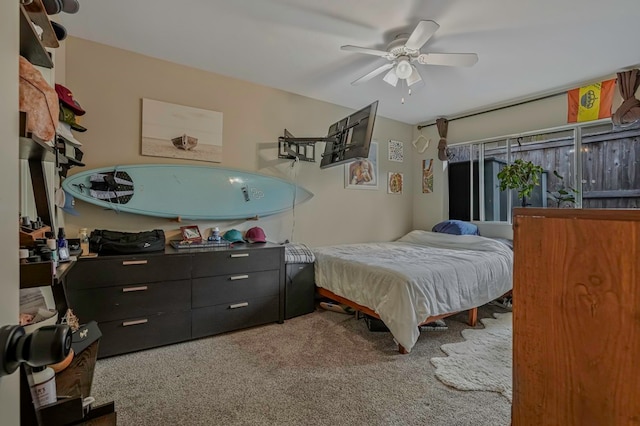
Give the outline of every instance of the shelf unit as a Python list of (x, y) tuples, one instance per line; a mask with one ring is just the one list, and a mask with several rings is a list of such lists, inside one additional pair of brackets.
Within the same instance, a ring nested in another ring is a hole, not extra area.
[[(53, 69), (53, 61), (45, 47), (55, 48), (59, 46), (57, 38), (43, 6), (41, 0), (34, 0), (28, 6), (20, 6), (20, 55), (24, 57), (30, 62), (35, 65)], [(43, 31), (41, 41), (32, 23), (37, 24)]]
[(50, 208), (50, 197), (47, 184), (46, 173), (44, 167), (44, 163), (49, 162), (55, 162), (57, 157), (54, 149), (46, 144), (30, 138), (19, 137), (19, 158), (28, 160), (29, 168), (37, 214), (42, 220), (45, 225), (52, 226), (52, 216)]

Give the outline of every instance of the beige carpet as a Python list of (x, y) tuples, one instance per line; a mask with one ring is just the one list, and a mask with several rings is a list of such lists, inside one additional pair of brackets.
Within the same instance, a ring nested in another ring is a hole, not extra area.
[[(410, 355), (398, 355), (390, 334), (369, 332), (363, 320), (330, 311), (317, 311), (311, 314), (289, 320), (282, 324), (273, 324), (198, 340), (106, 359), (97, 362), (93, 393), (98, 402), (115, 400), (119, 425), (436, 425), (509, 425), (510, 403), (496, 392), (465, 392), (448, 387), (435, 378), (435, 369), (430, 362), (431, 358), (445, 355), (439, 348), (444, 344), (463, 341), (460, 332), (467, 327), (465, 314), (447, 319), (448, 331), (423, 332)], [(481, 307), (480, 317), (491, 317), (493, 312), (504, 312), (499, 307)]]
[(462, 335), (466, 341), (443, 345), (441, 349), (449, 356), (432, 358), (431, 361), (436, 368), (436, 377), (446, 384), (461, 390), (479, 390), (499, 392), (510, 401), (512, 400), (512, 366), (513, 362), (512, 313), (500, 314), (496, 313), (494, 318), (486, 318), (481, 320), (485, 328), (477, 330), (473, 329), (463, 330)]

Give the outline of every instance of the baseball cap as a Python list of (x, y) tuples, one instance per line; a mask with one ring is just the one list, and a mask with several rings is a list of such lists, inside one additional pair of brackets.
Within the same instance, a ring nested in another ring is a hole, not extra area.
[(73, 196), (62, 188), (58, 188), (55, 192), (55, 200), (56, 206), (60, 208), (65, 212), (78, 217), (79, 213), (74, 208), (75, 204), (75, 200)]
[(225, 240), (233, 243), (234, 242), (244, 242), (241, 232), (235, 229), (231, 229), (231, 230), (226, 231), (222, 237)]
[(71, 144), (75, 146), (82, 146), (82, 143), (76, 139), (71, 131), (71, 127), (68, 123), (60, 122), (59, 121), (56, 131), (59, 137), (64, 139)]
[(87, 129), (79, 124), (77, 122), (76, 115), (71, 110), (67, 108), (61, 103), (60, 104), (59, 121), (69, 124), (71, 129), (81, 132), (85, 132)]
[(78, 0), (42, 0), (43, 5), (47, 14), (50, 15), (54, 15), (63, 12), (70, 14), (74, 14), (78, 12), (79, 8), (79, 4)]
[(245, 236), (246, 241), (247, 241), (251, 243), (266, 243), (266, 236), (262, 228), (258, 227), (253, 227), (246, 231)]
[(84, 115), (87, 112), (82, 108), (69, 89), (64, 86), (60, 84), (55, 84), (55, 89), (59, 99), (65, 106), (78, 116)]

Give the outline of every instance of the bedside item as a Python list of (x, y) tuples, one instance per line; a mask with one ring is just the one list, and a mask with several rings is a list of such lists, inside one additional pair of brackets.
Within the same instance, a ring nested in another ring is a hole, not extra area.
[(479, 235), (479, 231), (477, 226), (472, 223), (459, 220), (447, 220), (441, 222), (437, 224), (432, 228), (432, 232), (445, 233), (455, 235)]

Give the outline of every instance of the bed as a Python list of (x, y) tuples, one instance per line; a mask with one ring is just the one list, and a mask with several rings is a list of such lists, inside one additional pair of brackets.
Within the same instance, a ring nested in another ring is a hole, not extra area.
[(470, 320), (474, 322), (477, 307), (487, 303), (508, 292), (512, 287), (512, 275), (513, 253), (509, 247), (500, 241), (473, 235), (454, 235), (415, 230), (394, 242), (337, 245), (314, 248), (315, 259), (315, 281), (319, 294), (353, 307), (357, 310), (380, 318), (390, 330), (402, 353), (408, 353), (414, 346), (419, 336), (419, 325), (466, 310), (471, 310)]

